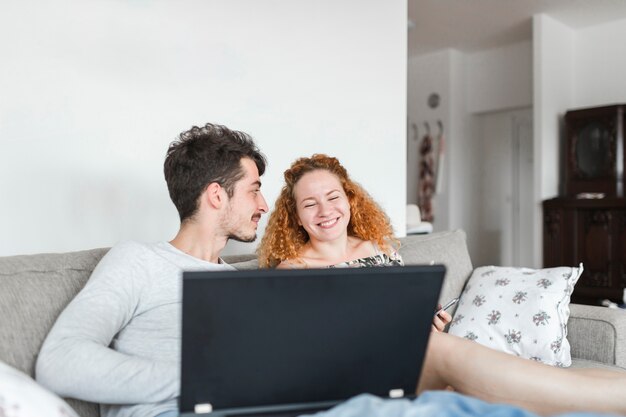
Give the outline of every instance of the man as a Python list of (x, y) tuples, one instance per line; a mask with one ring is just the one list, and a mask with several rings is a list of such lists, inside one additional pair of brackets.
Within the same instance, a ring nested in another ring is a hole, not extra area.
[(183, 133), (169, 147), (164, 166), (164, 172), (170, 196), (179, 213), (181, 225), (173, 240), (149, 244), (134, 242), (121, 243), (112, 248), (97, 266), (85, 287), (66, 308), (56, 322), (44, 343), (37, 362), (36, 375), (38, 381), (60, 395), (100, 403), (103, 417), (147, 417), (176, 415), (180, 367), (181, 275), (183, 270), (216, 270), (233, 269), (218, 257), (229, 239), (250, 242), (255, 240), (259, 218), (269, 209), (260, 191), (260, 176), (264, 173), (266, 160), (247, 134), (216, 125), (208, 124)]

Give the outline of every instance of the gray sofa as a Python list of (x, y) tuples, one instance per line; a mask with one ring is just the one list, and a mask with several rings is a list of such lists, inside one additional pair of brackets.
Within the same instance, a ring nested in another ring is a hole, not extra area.
[[(92, 270), (108, 249), (95, 249), (78, 252), (0, 257), (0, 360), (33, 376), (37, 354), (48, 331), (64, 307), (85, 284)], [(579, 305), (572, 305), (568, 328), (574, 367), (617, 367), (626, 368), (626, 313), (621, 310)], [(440, 299), (444, 301), (459, 295), (472, 270), (472, 264), (467, 250), (464, 231), (452, 231), (402, 238), (400, 251), (406, 264), (443, 263), (448, 267), (448, 271)], [(82, 417), (98, 417), (98, 405), (70, 399), (69, 402)], [(240, 269), (256, 268), (257, 263), (251, 256), (225, 257), (225, 260)]]

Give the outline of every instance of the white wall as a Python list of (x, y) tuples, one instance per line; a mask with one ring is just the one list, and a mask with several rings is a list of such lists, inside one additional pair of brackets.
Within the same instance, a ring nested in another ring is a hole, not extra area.
[(532, 147), (533, 143), (532, 122), (532, 109), (528, 109), (485, 113), (480, 118), (481, 131), (480, 138), (483, 157), (480, 164), (483, 189), (481, 210), (480, 227), (482, 233), (480, 246), (483, 264), (515, 266), (526, 266), (533, 265), (533, 243), (531, 214), (534, 209), (534, 180)]
[(537, 15), (533, 19), (534, 67), (534, 94), (535, 100), (534, 117), (535, 121), (536, 211), (537, 220), (535, 224), (537, 235), (535, 250), (536, 263), (541, 264), (542, 252), (541, 231), (541, 201), (556, 196), (559, 192), (562, 169), (563, 114), (569, 109), (608, 105), (626, 102), (626, 85), (623, 81), (626, 70), (626, 45), (623, 41), (626, 36), (626, 20), (624, 19), (576, 30), (546, 15)]
[[(498, 244), (490, 245), (485, 242), (493, 237), (493, 231), (481, 224), (481, 219), (491, 196), (483, 183), (482, 169), (485, 163), (484, 143), (479, 114), (507, 109), (530, 106), (532, 99), (532, 49), (529, 42), (522, 42), (504, 47), (468, 54), (449, 49), (409, 58), (409, 124), (416, 121), (422, 135), (424, 131), (422, 123), (427, 120), (433, 128), (437, 119), (443, 120), (446, 131), (446, 147), (444, 181), (444, 191), (435, 198), (435, 230), (462, 228), (467, 232), (469, 250), (475, 265), (481, 265), (499, 256)], [(408, 155), (408, 201), (415, 202), (418, 187), (417, 158), (418, 141), (411, 140), (413, 131), (409, 130)], [(441, 103), (438, 109), (430, 109), (427, 105), (428, 94), (436, 91), (441, 97)]]
[(626, 19), (594, 26), (577, 31), (575, 38), (573, 85), (573, 107), (586, 107), (601, 106), (626, 102), (626, 84), (625, 80), (626, 66)]
[[(469, 136), (460, 164), (466, 164), (463, 186), (459, 194), (465, 191), (465, 197), (452, 206), (465, 208), (463, 224), (468, 233), (468, 244), (472, 245), (472, 258), (475, 265), (504, 264), (511, 265), (513, 233), (511, 194), (512, 179), (511, 175), (513, 120), (516, 114), (514, 110), (532, 106), (532, 43), (525, 41), (465, 55), (466, 94), (462, 97), (467, 105), (457, 120), (464, 120), (464, 133)], [(507, 119), (506, 126), (500, 126), (497, 118)], [(476, 214), (470, 217), (469, 208)], [(532, 224), (526, 224), (525, 228), (532, 228)], [(492, 121), (496, 126), (489, 126)], [(505, 195), (508, 191), (508, 201)], [(509, 110), (506, 114), (501, 112)], [(495, 128), (496, 132), (489, 130)]]
[(450, 185), (449, 189), (450, 197), (450, 229), (464, 229), (467, 234), (468, 249), (473, 261), (477, 265), (482, 265), (481, 247), (482, 235), (479, 222), (481, 209), (482, 189), (480, 182), (480, 167), (482, 155), (479, 127), (476, 117), (469, 113), (467, 107), (468, 82), (467, 69), (468, 65), (467, 55), (453, 50), (451, 64), (451, 109), (448, 145)]
[(575, 42), (575, 33), (572, 29), (560, 22), (546, 15), (536, 15), (533, 20), (534, 56), (534, 105), (535, 156), (536, 178), (535, 186), (538, 204), (542, 200), (556, 196), (559, 190), (560, 130), (560, 118), (572, 106), (573, 98), (573, 77)]
[(481, 193), (484, 197), (484, 202), (480, 220), (482, 232), (485, 237), (481, 246), (483, 258), (487, 264), (501, 265), (507, 251), (510, 247), (505, 228), (511, 221), (512, 210), (511, 206), (512, 198), (511, 192), (512, 176), (511, 164), (512, 158), (512, 140), (511, 117), (509, 112), (500, 112), (496, 113), (487, 113), (481, 116), (481, 147), (486, 157), (481, 166)]
[(468, 112), (475, 113), (497, 112), (506, 109), (529, 107), (532, 103), (532, 45), (530, 40), (501, 47), (472, 53), (467, 55), (467, 75), (468, 79), (467, 108)]
[(534, 107), (533, 111), (534, 127), (535, 202), (534, 219), (535, 237), (534, 254), (535, 266), (542, 266), (543, 240), (542, 201), (557, 196), (559, 192), (560, 165), (561, 155), (560, 143), (562, 116), (567, 109), (571, 108), (573, 93), (573, 78), (575, 33), (569, 27), (547, 15), (536, 15), (533, 19), (533, 57)]
[[(424, 123), (428, 123), (433, 134), (438, 131), (437, 120), (441, 121), (444, 127), (444, 134), (449, 138), (450, 100), (450, 92), (451, 50), (445, 50), (417, 57), (410, 58), (408, 64), (408, 107), (407, 178), (407, 201), (411, 203), (417, 203), (419, 170), (419, 146), (426, 131)], [(433, 226), (436, 231), (446, 230), (450, 229), (449, 210), (449, 192), (450, 184), (449, 165), (444, 162), (445, 170), (443, 177), (443, 186), (433, 201), (435, 217)], [(428, 97), (434, 93), (439, 94), (440, 102), (437, 108), (431, 108), (428, 104)], [(412, 124), (417, 125), (418, 135), (416, 140)]]
[[(153, 240), (170, 239), (178, 228), (177, 214), (168, 197), (162, 174), (162, 162), (168, 144), (181, 131), (210, 120), (251, 133), (271, 161), (264, 180), (264, 194), (273, 203), (282, 182), (282, 171), (297, 157), (319, 151), (335, 155), (387, 210), (400, 236), (404, 233), (406, 182), (406, 0), (380, 2), (280, 0), (203, 0), (134, 2), (104, 0), (12, 1), (0, 2), (0, 142), (0, 255), (81, 249), (111, 245), (123, 239)], [(232, 247), (228, 253), (253, 251), (251, 246)]]
[[(506, 176), (495, 180), (499, 185), (488, 182), (483, 186), (471, 164), (484, 164), (486, 156), (476, 155), (475, 150), (490, 146), (474, 117), (487, 118), (499, 111), (533, 107), (533, 135), (534, 192), (529, 226), (532, 230), (532, 258), (526, 266), (542, 267), (542, 201), (559, 194), (562, 166), (562, 117), (568, 109), (606, 105), (626, 102), (626, 84), (623, 82), (626, 66), (626, 19), (575, 30), (548, 15), (538, 15), (533, 18), (533, 41), (467, 54), (448, 49), (409, 59), (409, 116), (413, 121), (441, 117), (446, 119), (448, 142), (452, 143), (446, 159), (447, 193), (445, 197), (446, 205), (436, 205), (436, 217), (447, 220), (440, 228), (464, 228), (468, 233), (468, 242), (475, 265), (493, 258), (499, 246), (484, 243), (491, 238), (490, 222), (473, 219), (468, 211), (472, 208), (485, 215), (494, 211), (488, 204), (476, 200), (476, 196), (486, 202), (491, 198), (489, 187), (501, 186)], [(426, 106), (426, 97), (431, 90), (441, 90), (443, 107), (434, 116)], [(414, 160), (409, 159), (408, 171), (409, 201), (416, 186)], [(409, 158), (415, 145), (409, 141)]]

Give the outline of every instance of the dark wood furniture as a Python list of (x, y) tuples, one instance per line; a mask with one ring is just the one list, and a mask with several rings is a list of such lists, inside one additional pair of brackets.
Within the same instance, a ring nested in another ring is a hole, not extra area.
[(624, 302), (624, 289), (626, 285), (626, 201), (624, 197), (624, 162), (626, 153), (624, 138), (626, 104), (615, 105), (567, 111), (565, 115), (564, 196), (544, 201), (543, 206), (544, 219), (543, 246), (545, 267), (584, 264), (584, 271), (573, 293), (572, 302), (587, 304), (597, 304), (605, 298), (620, 303)]
[(571, 302), (596, 305), (605, 298), (622, 304), (626, 282), (626, 198), (583, 199), (560, 197), (543, 201), (544, 221), (543, 245), (544, 251), (544, 267), (569, 266), (584, 264), (584, 271), (574, 290)]
[(625, 151), (624, 144), (624, 121), (626, 105), (616, 105), (568, 111), (565, 115), (565, 144), (566, 152), (564, 185), (566, 195), (572, 196), (582, 193), (603, 193), (607, 196), (623, 196)]

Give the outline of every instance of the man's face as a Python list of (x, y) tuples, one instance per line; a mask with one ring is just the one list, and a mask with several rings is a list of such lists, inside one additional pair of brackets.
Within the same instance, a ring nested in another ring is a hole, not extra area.
[(254, 161), (248, 158), (243, 158), (240, 162), (244, 175), (242, 179), (235, 183), (233, 196), (229, 200), (222, 221), (225, 231), (229, 239), (245, 242), (251, 242), (255, 240), (258, 223), (263, 213), (267, 213), (268, 207), (264, 198), (260, 190), (261, 184), (258, 170)]

